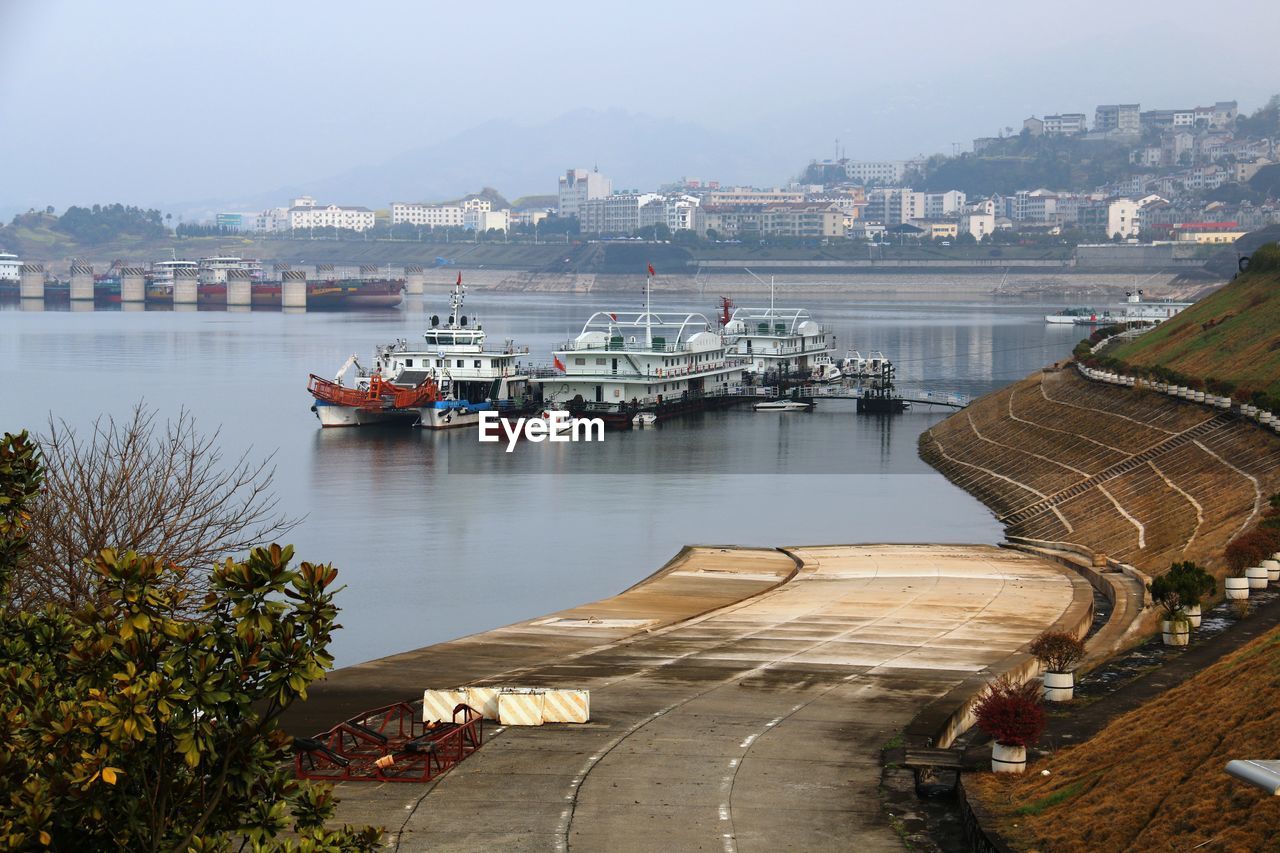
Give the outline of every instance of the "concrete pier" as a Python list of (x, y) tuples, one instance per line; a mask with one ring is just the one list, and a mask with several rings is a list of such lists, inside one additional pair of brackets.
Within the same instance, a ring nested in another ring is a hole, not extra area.
[(146, 298), (146, 270), (140, 267), (127, 267), (120, 270), (121, 290), (121, 300), (122, 304), (144, 303)]
[(1060, 565), (990, 546), (860, 545), (786, 549), (688, 548), (654, 576), (616, 597), (500, 629), (333, 672), (285, 722), (292, 734), (309, 735), (357, 712), (433, 688), (478, 683), (590, 689), (592, 719), (587, 725), (488, 729), (485, 748), (430, 786), (340, 784), (340, 820), (384, 825), (401, 850), (865, 850), (901, 850), (901, 842), (879, 805), (880, 749), (928, 706), (941, 738), (964, 721), (965, 702), (999, 671), (1025, 672), (1031, 659), (1020, 650), (1045, 627), (1084, 632), (1092, 616), (1092, 592), (1084, 581)]
[(91, 301), (95, 298), (94, 287), (94, 271), (92, 266), (80, 264), (72, 264), (70, 271), (70, 281), (69, 286), (70, 298), (73, 302), (80, 301)]
[(175, 269), (174, 273), (173, 288), (173, 300), (174, 306), (195, 306), (198, 302), (198, 284), (197, 271), (188, 269)]
[(248, 307), (252, 305), (252, 274), (250, 270), (236, 269), (227, 271), (226, 294), (228, 307)]
[(43, 300), (45, 293), (45, 275), (43, 265), (36, 263), (23, 263), (20, 269), (19, 292), (20, 298), (24, 300)]
[(305, 272), (284, 269), (281, 273), (282, 291), (282, 308), (290, 310), (305, 310), (307, 306), (307, 286)]
[(409, 265), (405, 267), (406, 295), (423, 295), (425, 288), (425, 274), (421, 265)]

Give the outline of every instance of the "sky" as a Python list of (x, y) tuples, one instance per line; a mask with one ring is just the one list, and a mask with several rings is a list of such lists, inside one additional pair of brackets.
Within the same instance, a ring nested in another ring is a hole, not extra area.
[[(810, 160), (834, 156), (837, 137), (849, 158), (897, 158), (969, 148), (973, 137), (993, 135), (1035, 113), (1092, 112), (1096, 103), (1141, 102), (1144, 108), (1184, 106), (1235, 98), (1249, 112), (1280, 89), (1280, 61), (1268, 45), (1249, 50), (1250, 34), (1280, 33), (1280, 3), (1264, 0), (1094, 2), (885, 3), (735, 0), (731, 2), (491, 2), (485, 3), (220, 0), (216, 3), (0, 0), (0, 216), (35, 206), (112, 202), (177, 208), (199, 200), (256, 199), (394, 161), (486, 123), (500, 122), (510, 136), (509, 157), (522, 158), (520, 127), (537, 127), (577, 110), (599, 111), (601, 123), (620, 110), (677, 133), (691, 124), (759, 151), (717, 178), (772, 186), (787, 182)], [(675, 138), (654, 153), (653, 170), (675, 179), (687, 173)], [(554, 191), (556, 174), (512, 176), (507, 195)], [(632, 174), (613, 174), (615, 185), (633, 186)], [(609, 151), (591, 152), (607, 174)], [(455, 181), (481, 181), (473, 166)], [(424, 174), (451, 164), (416, 164)]]

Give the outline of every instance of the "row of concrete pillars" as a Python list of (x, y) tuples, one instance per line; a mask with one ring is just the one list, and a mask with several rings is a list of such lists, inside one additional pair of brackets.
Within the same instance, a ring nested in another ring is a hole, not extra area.
[[(307, 307), (307, 280), (305, 271), (288, 269), (279, 264), (276, 269), (281, 281), (282, 307)], [(226, 298), (228, 306), (247, 306), (252, 304), (252, 276), (248, 270), (228, 270), (226, 284)], [(146, 270), (139, 267), (127, 267), (120, 270), (121, 302), (126, 303), (143, 303), (146, 299)], [(45, 272), (42, 264), (23, 264), (20, 271), (19, 294), (22, 299), (43, 299), (45, 295)], [(92, 266), (77, 264), (71, 267), (70, 298), (74, 301), (92, 301), (95, 297), (94, 271)], [(172, 295), (174, 304), (196, 304), (198, 300), (198, 280), (196, 270), (175, 270)], [(426, 274), (420, 266), (408, 266), (405, 272), (406, 294), (419, 295), (424, 294)], [(318, 266), (318, 279), (324, 281), (336, 280), (332, 264)]]

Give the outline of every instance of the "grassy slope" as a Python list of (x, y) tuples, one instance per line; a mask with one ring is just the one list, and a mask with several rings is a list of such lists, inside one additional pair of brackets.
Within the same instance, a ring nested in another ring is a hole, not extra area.
[(966, 778), (966, 789), (996, 815), (1002, 832), (1018, 849), (1054, 851), (1153, 850), (1280, 850), (1280, 801), (1225, 774), (1226, 761), (1237, 758), (1275, 758), (1280, 744), (1280, 629), (1276, 629), (1162, 696), (1117, 719), (1087, 743), (1059, 751), (1018, 780), (986, 774)]
[(1105, 353), (1131, 365), (1143, 367), (1163, 366), (1188, 376), (1233, 381), (1239, 386), (1265, 391), (1271, 396), (1280, 395), (1280, 270), (1245, 274), (1153, 331)]

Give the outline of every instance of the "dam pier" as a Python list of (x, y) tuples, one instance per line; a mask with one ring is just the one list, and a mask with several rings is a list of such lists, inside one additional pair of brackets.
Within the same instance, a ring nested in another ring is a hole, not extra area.
[(495, 630), (335, 671), (284, 722), (292, 735), (309, 735), (368, 708), (420, 695), (424, 688), (513, 684), (590, 690), (592, 719), (586, 725), (490, 728), (477, 754), (427, 785), (341, 784), (337, 789), (343, 822), (383, 824), (400, 848), (443, 850), (654, 850), (901, 849), (901, 841), (882, 811), (878, 794), (881, 748), (908, 728), (942, 747), (966, 724), (966, 705), (997, 674), (1033, 675), (1035, 662), (1019, 649), (1047, 627), (1084, 635), (1093, 616), (1093, 593), (1084, 579), (1053, 561), (990, 546), (852, 545), (776, 549), (688, 547), (653, 576), (615, 597)]

